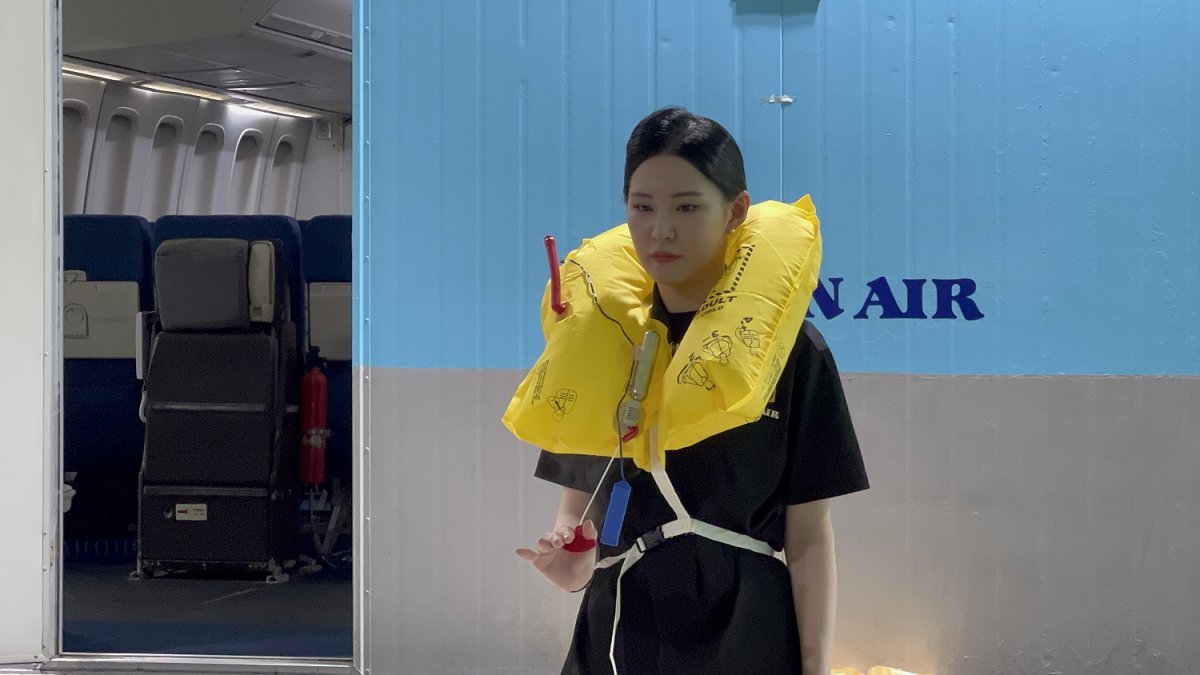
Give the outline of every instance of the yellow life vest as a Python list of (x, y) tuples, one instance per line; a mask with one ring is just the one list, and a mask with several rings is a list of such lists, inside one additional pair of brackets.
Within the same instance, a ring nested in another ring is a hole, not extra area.
[(627, 225), (622, 225), (586, 240), (567, 256), (560, 270), (562, 295), (569, 308), (562, 318), (552, 310), (549, 284), (542, 302), (542, 324), (547, 347), (517, 389), (501, 421), (517, 438), (550, 452), (608, 457), (616, 454), (619, 439), (618, 410), (630, 384), (633, 360), (646, 330), (659, 332), (658, 347), (640, 429), (657, 428), (656, 448), (649, 446), (652, 434), (642, 433), (624, 444), (623, 453), (648, 470), (652, 451), (663, 461), (666, 451), (689, 447), (706, 438), (758, 419), (769, 401), (800, 330), (818, 281), (821, 253), (819, 221), (811, 199), (807, 195), (792, 205), (771, 201), (752, 205), (744, 224), (727, 238), (724, 273), (698, 311), (673, 355), (668, 344), (666, 325), (650, 316), (654, 284), (637, 259)]

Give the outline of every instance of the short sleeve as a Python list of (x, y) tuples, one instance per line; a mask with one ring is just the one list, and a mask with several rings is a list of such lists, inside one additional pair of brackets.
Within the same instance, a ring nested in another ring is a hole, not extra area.
[(535, 477), (566, 487), (589, 493), (593, 492), (604, 474), (609, 460), (601, 457), (585, 455), (551, 453), (543, 450), (540, 454), (535, 472)]
[(788, 457), (786, 500), (788, 504), (800, 504), (840, 496), (870, 488), (862, 455), (835, 360), (819, 331), (810, 322), (805, 322), (797, 347), (791, 405), (788, 423)]

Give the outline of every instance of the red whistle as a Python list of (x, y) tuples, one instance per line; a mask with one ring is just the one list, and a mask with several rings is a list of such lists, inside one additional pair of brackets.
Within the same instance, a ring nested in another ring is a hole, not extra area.
[(574, 529), (575, 535), (571, 542), (564, 544), (563, 549), (567, 551), (577, 553), (589, 551), (596, 546), (596, 540), (586, 538), (583, 533), (583, 526), (579, 525)]
[(551, 284), (551, 305), (554, 312), (561, 316), (566, 310), (566, 305), (562, 302), (561, 293), (561, 284), (559, 264), (555, 240), (552, 235), (547, 235), (544, 240), (550, 272)]

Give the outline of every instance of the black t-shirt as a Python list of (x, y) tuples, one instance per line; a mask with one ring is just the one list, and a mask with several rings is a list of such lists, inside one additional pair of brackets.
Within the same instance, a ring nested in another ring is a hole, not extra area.
[[(760, 419), (709, 438), (691, 447), (667, 452), (666, 471), (685, 508), (697, 519), (765, 541), (779, 551), (784, 545), (786, 507), (868, 489), (869, 482), (834, 358), (818, 329), (806, 320), (776, 388), (775, 396)], [(631, 545), (636, 538), (675, 518), (672, 511), (660, 494), (650, 474), (624, 460), (625, 479), (631, 484), (631, 496), (618, 548), (601, 547), (600, 556), (615, 554)], [(535, 475), (540, 478), (591, 494), (610, 460), (602, 457), (541, 453)], [(667, 314), (657, 302), (654, 314), (668, 324), (670, 343), (678, 344), (693, 314)], [(621, 477), (615, 461), (589, 515), (601, 527), (612, 483)]]

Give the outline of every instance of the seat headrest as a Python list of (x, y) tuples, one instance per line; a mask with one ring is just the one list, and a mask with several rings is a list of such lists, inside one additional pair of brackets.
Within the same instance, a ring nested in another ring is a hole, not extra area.
[(307, 282), (344, 282), (348, 283), (352, 281), (352, 220), (349, 215), (316, 216), (303, 224), (304, 249), (303, 253), (305, 278)]
[(274, 323), (282, 294), (276, 267), (274, 242), (237, 239), (205, 238), (201, 239), (174, 239), (163, 242), (155, 253), (155, 286), (159, 319), (163, 329), (169, 331), (228, 331), (249, 330), (252, 323)]
[(155, 250), (165, 242), (178, 239), (205, 238), (232, 238), (250, 241), (262, 240), (275, 242), (276, 269), (285, 298), (278, 301), (276, 307), (286, 308), (275, 313), (295, 324), (297, 333), (297, 348), (301, 350), (306, 340), (304, 333), (307, 326), (301, 246), (301, 235), (299, 225), (295, 219), (285, 216), (215, 215), (209, 216), (187, 215), (165, 215), (158, 219), (154, 228), (153, 246)]

